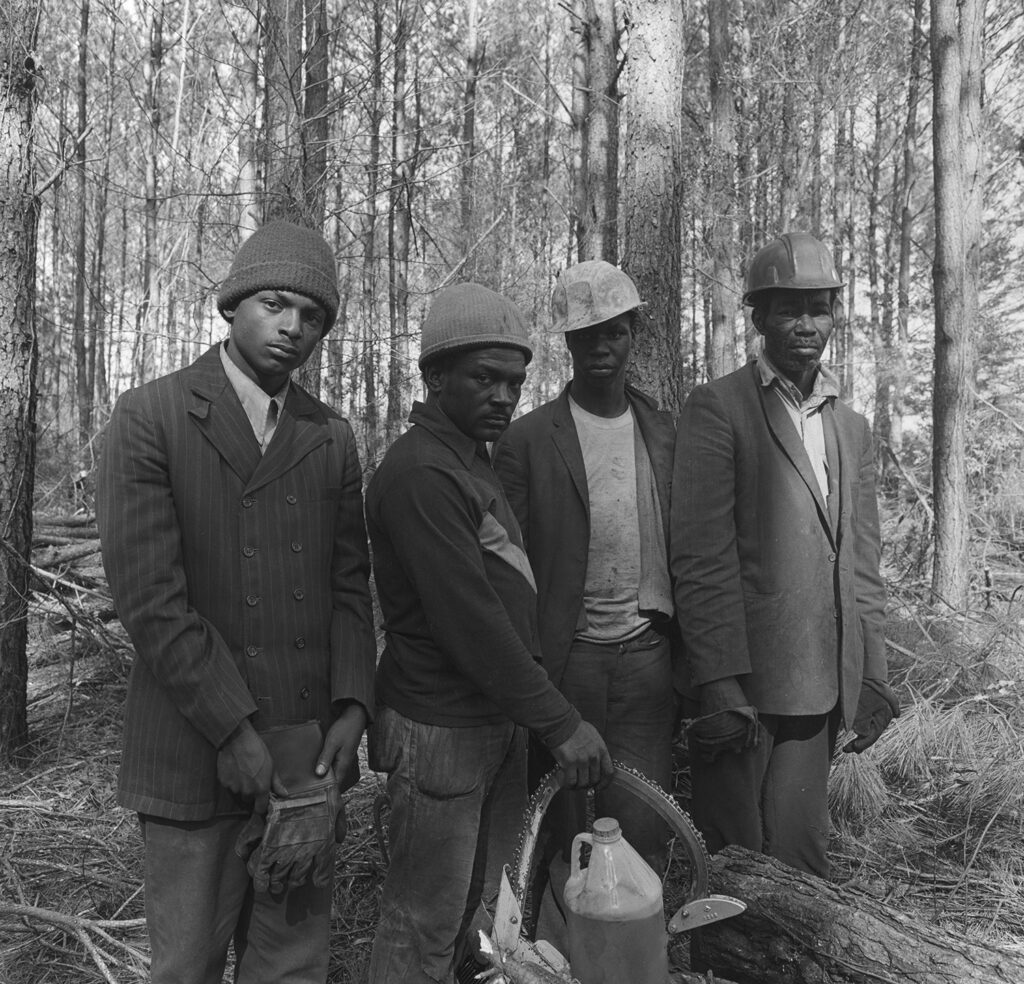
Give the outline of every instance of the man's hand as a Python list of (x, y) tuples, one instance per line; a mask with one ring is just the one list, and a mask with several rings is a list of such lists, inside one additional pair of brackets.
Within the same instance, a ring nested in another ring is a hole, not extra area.
[(861, 753), (876, 742), (893, 718), (901, 715), (898, 699), (885, 681), (879, 680), (863, 679), (853, 729), (857, 736), (843, 746), (843, 752)]
[(556, 762), (565, 774), (564, 788), (571, 789), (587, 788), (593, 786), (602, 789), (611, 781), (614, 771), (610, 755), (604, 741), (598, 731), (586, 721), (582, 721), (567, 741), (551, 750)]
[(328, 731), (316, 763), (315, 772), (318, 777), (326, 776), (332, 767), (336, 778), (339, 792), (343, 792), (353, 786), (359, 780), (358, 750), (361, 738), (367, 723), (367, 714), (362, 705), (354, 701), (346, 706)]
[(238, 726), (218, 752), (217, 773), (219, 781), (228, 789), (243, 799), (255, 800), (255, 813), (266, 813), (268, 795), (272, 788), (278, 795), (285, 795), (287, 791), (274, 773), (272, 759), (266, 747), (249, 720), (245, 719)]
[(725, 753), (740, 752), (758, 746), (760, 731), (756, 708), (749, 704), (740, 684), (734, 676), (704, 684), (700, 690), (700, 705), (701, 715), (690, 723), (686, 730), (688, 744), (691, 754), (708, 763), (714, 762), (718, 756)]

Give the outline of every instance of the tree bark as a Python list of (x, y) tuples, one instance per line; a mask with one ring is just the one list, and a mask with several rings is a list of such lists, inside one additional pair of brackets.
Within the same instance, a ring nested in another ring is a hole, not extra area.
[(711, 890), (741, 899), (749, 906), (742, 915), (705, 927), (695, 941), (702, 960), (716, 972), (742, 984), (929, 984), (940, 981), (961, 984), (1014, 984), (1024, 981), (1024, 959), (1018, 954), (968, 942), (962, 937), (915, 919), (871, 895), (848, 885), (840, 888), (766, 857), (732, 846), (712, 859)]
[(710, 343), (706, 355), (707, 375), (712, 379), (725, 375), (737, 367), (736, 342), (736, 317), (740, 293), (736, 270), (735, 244), (737, 235), (736, 164), (736, 145), (734, 115), (734, 92), (728, 75), (731, 56), (732, 0), (708, 0), (711, 119), (711, 175), (712, 209), (710, 234), (712, 258), (711, 279)]
[(474, 203), (474, 186), (476, 147), (476, 118), (478, 81), (483, 67), (486, 50), (486, 41), (481, 35), (479, 29), (479, 0), (468, 0), (467, 8), (466, 75), (464, 86), (462, 112), (462, 166), (460, 174), (461, 247), (464, 261), (462, 271), (467, 280), (475, 281), (478, 276), (473, 248), (476, 241), (476, 227)]
[(617, 42), (614, 0), (585, 0), (578, 8), (585, 19), (583, 24), (576, 26), (581, 30), (584, 65), (581, 130), (581, 171), (579, 176), (581, 191), (577, 250), (578, 260), (601, 259), (611, 263), (617, 262), (619, 112)]
[(77, 87), (77, 127), (75, 153), (75, 167), (77, 200), (74, 281), (73, 337), (74, 343), (79, 446), (84, 449), (91, 437), (93, 405), (93, 381), (90, 376), (87, 341), (86, 310), (88, 185), (86, 171), (86, 136), (88, 97), (88, 43), (90, 0), (81, 0), (78, 42)]
[(0, 334), (0, 579), (0, 761), (16, 761), (27, 740), (27, 616), (35, 458), (37, 336), (34, 319), (35, 266), (38, 205), (34, 192), (33, 116), (36, 78), (33, 57), (41, 5), (39, 0), (7, 0), (4, 31), (0, 31), (0, 265), (0, 309), (5, 312), (5, 328)]
[(897, 293), (896, 342), (894, 349), (892, 371), (893, 385), (889, 442), (892, 456), (886, 456), (886, 468), (883, 472), (882, 488), (886, 489), (897, 480), (887, 480), (887, 471), (894, 456), (898, 459), (902, 450), (903, 428), (904, 392), (909, 383), (908, 353), (909, 337), (908, 327), (911, 256), (914, 223), (912, 194), (916, 170), (917, 115), (921, 83), (921, 72), (925, 49), (925, 39), (922, 27), (924, 0), (914, 0), (912, 36), (907, 95), (907, 116), (902, 138), (903, 165), (901, 172), (900, 201), (899, 253)]
[(682, 153), (683, 19), (681, 5), (675, 0), (631, 0), (627, 5), (630, 35), (626, 70), (628, 95), (622, 211), (624, 233), (623, 268), (635, 282), (646, 307), (642, 308), (630, 365), (630, 376), (639, 387), (656, 398), (663, 408), (678, 413), (684, 398), (681, 334), (681, 241), (680, 196)]
[(969, 578), (969, 524), (966, 447), (968, 416), (973, 403), (980, 258), (982, 109), (981, 105), (985, 0), (931, 0), (931, 57), (933, 73), (933, 151), (936, 247), (933, 268), (935, 303), (935, 339), (933, 405), (933, 489), (935, 518), (932, 593), (957, 610), (967, 605)]

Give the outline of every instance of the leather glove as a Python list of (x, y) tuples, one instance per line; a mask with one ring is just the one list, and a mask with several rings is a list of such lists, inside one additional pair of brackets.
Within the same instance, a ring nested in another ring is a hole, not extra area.
[(340, 794), (332, 775), (327, 782), (293, 795), (281, 796), (271, 793), (261, 838), (256, 832), (262, 819), (255, 814), (243, 830), (236, 845), (236, 852), (242, 857), (248, 848), (247, 867), (258, 892), (278, 893), (304, 883), (311, 877), (315, 885), (322, 887), (328, 883), (333, 866), (337, 825), (341, 810)]
[(757, 746), (759, 739), (759, 728), (756, 709), (749, 704), (717, 711), (694, 719), (685, 730), (690, 751), (705, 762), (712, 763), (721, 754), (741, 751)]
[(843, 751), (847, 753), (853, 752), (859, 754), (876, 742), (893, 718), (899, 717), (900, 709), (898, 700), (888, 684), (884, 680), (863, 679), (853, 729), (857, 736), (843, 746)]

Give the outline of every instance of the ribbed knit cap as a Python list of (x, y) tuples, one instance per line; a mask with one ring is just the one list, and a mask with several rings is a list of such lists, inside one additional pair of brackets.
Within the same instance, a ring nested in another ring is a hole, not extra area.
[(326, 315), (322, 334), (326, 335), (333, 325), (339, 306), (336, 265), (330, 246), (319, 232), (284, 220), (275, 220), (260, 227), (238, 249), (228, 274), (217, 295), (217, 306), (221, 314), (236, 307), (239, 302), (261, 290), (287, 290), (311, 298), (325, 309)]
[(436, 295), (422, 326), (420, 368), (433, 357), (445, 352), (484, 347), (499, 346), (516, 348), (523, 352), (527, 363), (531, 360), (533, 352), (529, 343), (527, 327), (521, 313), (513, 302), (480, 284), (464, 283), (445, 288)]

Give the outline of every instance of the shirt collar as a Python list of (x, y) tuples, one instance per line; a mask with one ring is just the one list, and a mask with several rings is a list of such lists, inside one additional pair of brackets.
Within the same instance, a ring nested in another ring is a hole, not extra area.
[(284, 385), (274, 394), (268, 395), (234, 363), (227, 351), (228, 342), (226, 340), (220, 347), (221, 362), (230, 383), (250, 419), (257, 421), (261, 431), (265, 423), (268, 409), (272, 400), (278, 403), (278, 413), (283, 407), (290, 385), (290, 378), (286, 378)]
[(455, 452), (466, 468), (470, 467), (475, 457), (482, 457), (485, 462), (490, 462), (485, 445), (463, 433), (438, 406), (417, 401), (413, 405), (409, 418), (410, 424), (422, 426)]
[(840, 386), (837, 377), (823, 364), (819, 364), (810, 395), (805, 400), (799, 390), (791, 381), (781, 374), (763, 349), (757, 355), (757, 367), (762, 385), (766, 388), (776, 384), (782, 393), (798, 408), (818, 407), (829, 398), (834, 398), (840, 396)]

